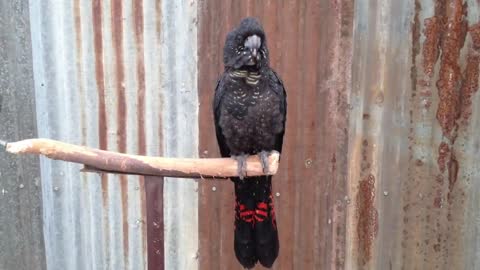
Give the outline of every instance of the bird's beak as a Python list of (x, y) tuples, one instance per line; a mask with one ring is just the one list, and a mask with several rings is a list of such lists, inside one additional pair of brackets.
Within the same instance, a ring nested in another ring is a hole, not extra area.
[(252, 35), (248, 37), (247, 38), (245, 41), (244, 46), (249, 49), (253, 57), (256, 58), (258, 54), (258, 50), (261, 46), (261, 39), (259, 36), (255, 35)]
[(256, 48), (252, 48), (254, 49), (251, 49), (251, 53), (253, 57), (253, 58), (257, 58), (257, 56), (258, 50)]

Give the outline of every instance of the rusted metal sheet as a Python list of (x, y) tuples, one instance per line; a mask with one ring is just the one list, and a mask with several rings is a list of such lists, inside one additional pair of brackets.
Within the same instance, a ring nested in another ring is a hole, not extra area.
[(348, 213), (347, 242), (347, 269), (478, 269), (477, 249), (478, 216), (472, 213), (471, 207), (478, 204), (474, 179), (478, 179), (478, 167), (473, 160), (478, 154), (478, 139), (475, 135), (479, 119), (472, 113), (478, 101), (474, 93), (478, 87), (478, 62), (474, 64), (476, 58), (474, 38), (475, 26), (478, 22), (478, 1), (417, 1), (413, 2), (391, 1), (373, 1), (368, 8), (360, 1), (355, 4), (355, 21), (351, 105), (349, 132), (349, 192), (353, 206)]
[[(102, 1), (73, 0), (69, 1), (30, 1), (30, 8), (38, 131), (39, 136), (116, 151), (138, 154), (195, 157), (197, 152), (197, 125), (190, 125), (197, 122), (196, 63), (196, 3), (188, 1), (175, 2), (146, 0)], [(195, 269), (197, 246), (197, 212), (196, 182), (191, 180), (171, 181), (151, 177), (146, 179), (130, 176), (79, 174), (79, 166), (41, 158), (46, 259), (48, 269), (146, 269), (148, 252), (148, 269)]]
[(478, 155), (478, 138), (475, 134), (478, 127), (478, 117), (473, 113), (479, 101), (475, 94), (478, 88), (478, 59), (475, 42), (475, 27), (478, 23), (478, 1), (373, 1), (368, 9), (360, 1), (356, 3), (353, 62), (352, 110), (350, 114), (349, 141), (349, 192), (353, 197), (353, 207), (348, 216), (348, 269), (475, 269), (479, 267), (476, 254), (478, 250), (477, 243), (478, 218), (471, 210), (472, 205), (478, 205), (478, 198), (474, 179), (479, 179), (478, 168), (473, 159)]
[[(280, 240), (280, 254), (273, 269), (342, 269), (345, 262), (346, 209), (347, 159), (348, 94), (350, 90), (350, 79), (353, 15), (353, 4), (348, 1), (232, 1), (204, 1), (199, 11), (200, 25), (199, 55), (200, 127), (200, 154), (204, 156), (218, 156), (212, 120), (211, 103), (216, 78), (223, 70), (222, 53), (225, 36), (245, 15), (257, 16), (264, 24), (271, 54), (271, 65), (282, 77), (287, 90), (288, 102), (287, 128), (279, 174), (274, 177), (273, 189)], [(203, 182), (200, 186), (200, 269), (235, 269), (239, 267), (233, 252), (233, 186), (212, 182)]]
[[(280, 173), (273, 180), (281, 244), (280, 255), (273, 269), (476, 269), (480, 267), (479, 254), (478, 191), (479, 167), (474, 159), (480, 157), (480, 139), (476, 135), (480, 126), (479, 95), (479, 2), (474, 0), (356, 1), (252, 1), (233, 2), (210, 0), (201, 3), (199, 11), (199, 71), (200, 121), (200, 155), (205, 156), (218, 156), (212, 122), (211, 101), (216, 78), (222, 71), (222, 48), (226, 33), (245, 16), (252, 15), (263, 21), (269, 41), (272, 65), (284, 79), (288, 95), (287, 131)], [(199, 219), (200, 269), (238, 269), (233, 250), (233, 186), (212, 182), (200, 184)]]
[[(477, 26), (479, 22), (479, 1), (437, 1), (433, 4), (425, 1), (417, 1), (418, 8), (415, 14), (418, 18), (414, 26), (421, 34), (419, 39), (413, 38), (418, 47), (412, 58), (413, 64), (416, 68), (412, 74), (411, 111), (413, 124), (417, 123), (409, 133), (412, 152), (410, 163), (411, 176), (404, 186), (412, 192), (406, 198), (405, 215), (408, 219), (404, 224), (408, 235), (404, 235), (404, 241), (412, 245), (406, 254), (418, 259), (410, 262), (412, 268), (475, 269), (479, 267), (478, 260), (474, 254), (478, 252), (477, 244), (471, 240), (478, 240), (477, 234), (472, 232), (479, 229), (478, 217), (472, 213), (471, 205), (478, 202), (478, 197), (474, 191), (477, 187), (474, 180), (479, 179), (479, 167), (474, 160), (478, 155), (478, 118), (479, 114), (471, 114), (478, 110), (479, 100), (475, 93), (478, 88), (478, 37)], [(420, 124), (426, 126), (422, 131)]]

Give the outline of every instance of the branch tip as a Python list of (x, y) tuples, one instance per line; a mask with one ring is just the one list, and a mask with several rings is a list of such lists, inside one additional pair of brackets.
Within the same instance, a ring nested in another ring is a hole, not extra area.
[(6, 147), (8, 143), (6, 141), (0, 140), (0, 144), (3, 148), (7, 148)]

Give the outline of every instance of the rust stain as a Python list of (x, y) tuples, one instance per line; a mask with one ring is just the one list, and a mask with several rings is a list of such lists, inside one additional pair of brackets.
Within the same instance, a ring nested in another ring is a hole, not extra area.
[[(436, 61), (437, 62), (439, 55), (439, 43), (441, 32), (441, 21), (438, 17), (434, 17), (428, 18), (424, 20), (424, 30), (425, 40), (423, 46), (423, 68), (425, 73), (429, 78), (433, 78), (433, 72)], [(420, 34), (414, 31), (413, 33), (415, 40), (418, 45)], [(418, 21), (418, 13), (416, 13), (415, 17)], [(415, 4), (419, 6), (421, 4), (417, 3)], [(419, 33), (419, 29), (415, 30)], [(418, 26), (415, 28), (419, 28), (419, 25)]]
[(120, 178), (121, 199), (122, 209), (122, 222), (123, 240), (124, 260), (125, 266), (128, 266), (129, 245), (128, 218), (128, 181), (126, 176), (122, 175)]
[(450, 151), (449, 145), (447, 143), (443, 142), (442, 142), (439, 147), (438, 152), (439, 150), (439, 154), (437, 159), (437, 163), (439, 167), (441, 173), (443, 173), (445, 171), (446, 167), (446, 162), (449, 157)]
[(433, 205), (435, 206), (433, 207), (440, 208), (441, 208), (442, 204), (441, 205), (442, 201), (442, 198), (440, 197), (435, 197)]
[[(82, 20), (80, 6), (80, 0), (74, 0), (73, 9), (74, 19), (76, 50), (77, 53), (76, 58), (77, 78), (82, 78), (83, 78), (83, 71), (81, 63), (83, 58), (82, 41)], [(80, 115), (81, 141), (82, 145), (86, 145), (86, 137), (87, 137), (86, 133), (87, 129), (86, 128), (86, 124), (85, 113), (83, 112), (83, 108), (86, 108), (85, 103), (86, 103), (85, 98), (84, 84), (82, 79), (78, 81), (79, 88), (80, 104), (80, 108), (82, 108)]]
[(478, 90), (479, 85), (478, 82), (479, 76), (480, 54), (480, 22), (470, 27), (469, 32), (473, 42), (472, 46), (470, 47), (468, 51), (466, 68), (464, 72), (464, 80), (460, 91), (461, 105), (461, 110), (462, 122), (465, 126), (472, 113), (472, 100), (473, 96)]
[(118, 135), (117, 144), (118, 150), (122, 153), (126, 153), (126, 118), (127, 112), (125, 94), (125, 81), (123, 57), (123, 7), (121, 1), (113, 1), (112, 4), (111, 15), (112, 33), (112, 38), (114, 54), (115, 67), (116, 87), (118, 100), (117, 109), (117, 137)]
[(155, 12), (156, 18), (155, 23), (156, 31), (157, 37), (156, 35), (157, 42), (160, 42), (161, 40), (161, 28), (162, 10), (162, 1), (160, 0), (156, 1), (155, 2)]
[(436, 208), (442, 208), (443, 206), (443, 195), (442, 188), (440, 187), (436, 189), (436, 192), (435, 197), (433, 202), (433, 206)]
[[(415, 0), (414, 5), (414, 12), (413, 21), (411, 26), (412, 36), (412, 54), (410, 71), (411, 87), (411, 93), (409, 99), (410, 104), (415, 104), (415, 100), (417, 92), (417, 84), (421, 84), (422, 79), (418, 78), (417, 63), (417, 58), (420, 53), (420, 40), (421, 34), (420, 30), (421, 26), (419, 16), (421, 9), (421, 5), (419, 0)], [(412, 160), (413, 159), (413, 155), (411, 150), (414, 143), (414, 137), (415, 135), (413, 127), (414, 117), (414, 110), (410, 108), (409, 113), (409, 120), (410, 128), (408, 132), (408, 147), (409, 159)], [(402, 208), (404, 216), (403, 222), (405, 226), (408, 226), (409, 220), (409, 213), (410, 203), (405, 203)], [(402, 230), (402, 238), (401, 245), (403, 249), (408, 243), (407, 230)], [(420, 160), (417, 160), (416, 165), (420, 166), (424, 163)], [(408, 191), (402, 194), (407, 198), (410, 196)], [(424, 48), (424, 53), (423, 57), (425, 62), (425, 45)], [(408, 198), (403, 201), (409, 202)], [(409, 179), (411, 175), (409, 172)]]
[[(125, 153), (127, 144), (126, 139), (126, 121), (127, 109), (125, 95), (125, 80), (123, 58), (123, 7), (121, 1), (112, 1), (111, 14), (112, 38), (114, 54), (117, 97), (118, 97), (117, 112), (117, 146), (120, 153)], [(126, 175), (121, 175), (120, 180), (122, 207), (122, 216), (123, 224), (122, 228), (123, 234), (124, 261), (125, 265), (128, 265), (129, 242), (128, 223), (128, 184)]]
[[(136, 48), (136, 75), (138, 84), (137, 99), (137, 118), (138, 126), (137, 130), (138, 142), (138, 154), (142, 155), (146, 155), (145, 114), (145, 94), (146, 90), (145, 81), (144, 43), (144, 36), (143, 32), (144, 28), (143, 17), (143, 0), (136, 0), (132, 2), (133, 17), (133, 24), (135, 36)], [(155, 239), (151, 232), (152, 224), (153, 222), (148, 218), (152, 208), (157, 206), (150, 203), (157, 203), (155, 202), (149, 202), (152, 185), (145, 185), (145, 181), (151, 178), (155, 181), (154, 177), (141, 177), (139, 179), (140, 186), (142, 187), (141, 197), (143, 204), (142, 210), (143, 210), (142, 216), (146, 218), (146, 241), (143, 254), (147, 254), (149, 269), (151, 269), (152, 262), (159, 267), (163, 262), (163, 257), (160, 262), (155, 254), (156, 253), (151, 253), (151, 239)], [(161, 217), (155, 217), (154, 220), (161, 219), (163, 224), (163, 214)], [(157, 192), (156, 186), (154, 186), (153, 192)], [(161, 243), (163, 246), (163, 236)], [(163, 231), (163, 225), (160, 227)], [(163, 182), (162, 185), (161, 183), (163, 193)], [(161, 205), (163, 209), (163, 203)]]
[(148, 251), (148, 269), (152, 270), (157, 269), (164, 269), (164, 218), (163, 207), (164, 203), (163, 193), (164, 183), (161, 177), (146, 176), (145, 181), (146, 204), (147, 214), (146, 212)]
[[(459, 171), (461, 164), (456, 158), (457, 148), (464, 148), (456, 143), (457, 136), (462, 133), (462, 128), (466, 126), (472, 112), (472, 98), (478, 87), (478, 78), (480, 60), (475, 43), (475, 39), (480, 40), (478, 26), (474, 25), (468, 28), (467, 13), (467, 1), (455, 0), (437, 0), (435, 4), (435, 16), (425, 20), (425, 30), (424, 67), (425, 71), (424, 84), (426, 90), (433, 90), (432, 80), (437, 77), (436, 86), (439, 100), (436, 112), (436, 119), (440, 126), (443, 137), (439, 146), (437, 162), (439, 170), (439, 174), (426, 174), (431, 178), (435, 177), (435, 181), (423, 187), (436, 191), (429, 193), (431, 205), (427, 205), (426, 209), (435, 209), (435, 214), (426, 221), (432, 225), (427, 228), (426, 237), (433, 235), (446, 230), (448, 234), (438, 234), (437, 241), (430, 242), (431, 248), (427, 249), (425, 263), (431, 256), (437, 256), (443, 258), (441, 260), (427, 261), (438, 267), (442, 265), (457, 265), (456, 252), (454, 247), (457, 243), (456, 236), (460, 234), (458, 223), (454, 221), (463, 219), (463, 215), (456, 210), (464, 208), (464, 201), (460, 199), (454, 200), (453, 196), (462, 195), (463, 186), (457, 184)], [(467, 33), (471, 36), (473, 42), (465, 48)], [(435, 73), (434, 67), (438, 62), (440, 58), (438, 73)], [(421, 96), (430, 99), (430, 92), (426, 93)], [(431, 102), (423, 104), (430, 106)], [(433, 222), (428, 222), (432, 218)]]
[[(146, 185), (147, 177), (140, 177), (138, 185), (138, 189), (140, 200), (141, 213), (141, 217), (145, 218), (146, 226), (141, 226), (140, 228), (142, 231), (142, 250), (141, 255), (142, 253), (144, 257), (147, 256), (147, 262), (149, 261), (148, 254), (149, 237), (148, 230), (148, 207), (146, 195), (147, 189), (146, 190)], [(164, 182), (160, 180), (159, 182)], [(163, 214), (162, 216), (162, 221), (163, 219)]]
[(367, 264), (371, 258), (372, 254), (372, 247), (378, 231), (378, 212), (375, 206), (375, 178), (371, 173), (367, 177), (360, 181), (359, 185), (359, 189), (357, 197), (357, 207), (358, 217), (357, 232), (359, 244), (359, 263), (363, 265)]
[[(349, 53), (353, 51), (353, 33), (355, 2), (342, 0), (332, 2), (336, 5), (334, 9), (336, 14), (335, 23), (338, 28), (334, 30), (340, 32), (340, 36), (337, 44), (338, 48), (336, 48), (337, 54), (332, 54), (333, 61), (336, 61), (336, 68), (333, 72), (337, 77), (336, 83), (337, 91), (337, 103), (338, 109), (336, 117), (337, 121), (335, 125), (338, 127), (336, 138), (337, 145), (335, 159), (335, 169), (332, 173), (334, 179), (337, 184), (335, 190), (331, 193), (336, 194), (337, 198), (343, 199), (348, 185), (347, 176), (343, 173), (348, 170), (348, 136), (347, 128), (349, 121), (348, 104), (351, 81), (352, 57)], [(336, 229), (333, 233), (335, 236), (332, 241), (332, 249), (334, 249), (334, 263), (330, 267), (336, 269), (345, 269), (346, 254), (345, 250), (347, 234), (346, 223), (347, 223), (345, 206), (340, 199), (337, 211), (338, 215), (335, 221)], [(384, 98), (382, 94), (382, 102)]]
[[(425, 89), (419, 93), (419, 96), (424, 97), (431, 97), (432, 95), (432, 91), (429, 89)], [(427, 87), (431, 85), (427, 84), (425, 85), (423, 85)]]
[(473, 52), (473, 48), (469, 53), (467, 60), (467, 66), (465, 72), (465, 81), (461, 89), (461, 99), (462, 103), (461, 106), (462, 114), (462, 118), (465, 124), (470, 117), (472, 113), (471, 109), (473, 96), (478, 90), (479, 67), (480, 61), (480, 57), (479, 52)]
[(144, 28), (143, 19), (143, 0), (137, 0), (132, 2), (132, 6), (134, 19), (134, 27), (136, 46), (136, 55), (137, 59), (136, 68), (136, 74), (138, 83), (137, 102), (137, 111), (138, 130), (138, 148), (139, 154), (143, 155), (146, 154), (145, 122), (145, 75), (144, 52), (144, 37), (143, 32)]
[(363, 146), (366, 147), (368, 146), (368, 140), (366, 139), (364, 139), (362, 143)]
[(431, 100), (425, 100), (424, 103), (424, 107), (425, 109), (429, 109), (430, 108), (432, 103)]
[(437, 175), (436, 180), (437, 183), (439, 184), (443, 184), (444, 180), (444, 179), (442, 175)]
[(480, 49), (480, 23), (478, 23), (471, 25), (469, 28), (469, 32), (472, 39), (473, 45), (475, 49)]
[[(158, 48), (162, 47), (161, 41), (162, 42), (161, 38), (162, 30), (161, 20), (162, 16), (162, 2), (163, 1), (159, 0), (155, 2), (155, 7), (156, 25), (155, 23), (156, 31), (156, 43)], [(159, 142), (163, 142), (163, 130), (162, 115), (159, 115), (158, 118), (158, 136)], [(159, 143), (159, 150), (158, 148), (159, 153), (163, 153), (163, 143)], [(164, 99), (161, 97), (159, 107), (163, 107), (162, 103)], [(162, 66), (160, 65), (159, 64), (160, 74), (161, 72)], [(161, 96), (161, 94), (159, 90), (159, 95)]]
[[(420, 29), (419, 14), (421, 7), (419, 0), (415, 0), (415, 12), (414, 19), (412, 25), (412, 62), (410, 70), (410, 74), (412, 91), (410, 98), (411, 103), (416, 94), (417, 83), (418, 77), (417, 79), (417, 74), (416, 59), (419, 54), (420, 50)], [(410, 110), (409, 115), (410, 113), (410, 124), (413, 120), (412, 114), (414, 112)], [(412, 136), (412, 130), (410, 130), (409, 140)]]
[(423, 166), (424, 164), (424, 163), (421, 159), (417, 159), (415, 162), (416, 166)]
[(451, 201), (451, 194), (455, 184), (457, 182), (458, 176), (459, 164), (454, 153), (452, 152), (450, 160), (448, 163), (448, 174), (449, 186), (449, 190), (448, 197), (450, 203)]
[(442, 128), (444, 136), (450, 139), (455, 136), (452, 132), (456, 126), (455, 122), (459, 115), (459, 92), (459, 88), (462, 78), (458, 61), (460, 55), (460, 51), (464, 44), (467, 31), (466, 8), (462, 1), (457, 0), (445, 7), (446, 18), (444, 23), (443, 36), (441, 47), (442, 52), (440, 69), (437, 84), (439, 98), (439, 102), (436, 116)]
[[(439, 166), (440, 172), (444, 173), (446, 168), (448, 168), (448, 202), (452, 202), (451, 194), (457, 179), (459, 168), (459, 164), (454, 153), (453, 149), (457, 136), (457, 132), (460, 125), (465, 126), (471, 114), (472, 98), (478, 89), (479, 68), (480, 58), (478, 50), (480, 47), (480, 24), (472, 25), (468, 30), (468, 23), (466, 19), (467, 4), (460, 1), (455, 1), (449, 5), (445, 6), (444, 39), (441, 46), (442, 52), (441, 66), (437, 86), (440, 99), (437, 112), (437, 117), (445, 137), (449, 138), (449, 143), (442, 142), (439, 148), (439, 156), (437, 161)], [(468, 49), (465, 69), (462, 76), (458, 62), (460, 58), (460, 50), (464, 45), (467, 33), (469, 33), (472, 39), (472, 44)], [(461, 118), (460, 122), (456, 121)]]
[[(368, 140), (366, 139), (364, 139), (362, 143), (362, 157), (360, 167), (361, 165), (361, 169), (362, 175), (361, 173), (360, 177), (363, 177), (365, 172), (369, 172), (370, 166), (371, 168), (368, 152), (368, 148), (367, 150), (368, 144)], [(363, 118), (365, 119), (364, 116)]]
[[(94, 41), (95, 67), (95, 76), (98, 95), (98, 103), (99, 113), (98, 111), (99, 148), (103, 150), (107, 150), (107, 128), (108, 128), (106, 116), (105, 87), (105, 82), (103, 62), (103, 35), (102, 31), (103, 27), (102, 22), (102, 0), (94, 0), (92, 6), (92, 11), (93, 29), (94, 33), (93, 37)], [(109, 196), (108, 191), (108, 176), (105, 174), (101, 174), (102, 201), (104, 213), (103, 214), (104, 226), (103, 231), (109, 231), (108, 206), (107, 204)], [(110, 239), (109, 234), (105, 234), (105, 246), (110, 246)]]
[(98, 93), (99, 105), (99, 139), (100, 149), (107, 150), (107, 138), (106, 134), (107, 126), (106, 116), (105, 99), (105, 88), (103, 62), (103, 56), (102, 17), (102, 1), (98, 0), (94, 0), (92, 7), (94, 35), (95, 66), (96, 72), (96, 81)]
[[(99, 131), (99, 148), (103, 150), (107, 150), (107, 127), (105, 95), (105, 83), (103, 63), (103, 37), (102, 28), (103, 30), (102, 21), (102, 0), (94, 0), (92, 7), (92, 13), (94, 36), (93, 35), (94, 42), (95, 64), (95, 75), (98, 94), (98, 99), (99, 113), (98, 117), (99, 125), (98, 129)], [(104, 205), (104, 209), (108, 198), (108, 179), (105, 173), (101, 175), (102, 183), (102, 193)]]

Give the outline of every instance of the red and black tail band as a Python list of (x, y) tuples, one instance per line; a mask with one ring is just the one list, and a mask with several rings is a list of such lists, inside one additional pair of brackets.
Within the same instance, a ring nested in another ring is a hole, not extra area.
[(278, 256), (279, 246), (277, 227), (273, 202), (271, 183), (271, 176), (264, 177), (251, 177), (243, 180), (237, 179), (232, 179), (235, 184), (235, 223), (234, 246), (236, 256), (240, 263), (246, 268), (252, 268), (258, 260), (264, 267), (271, 267)]

